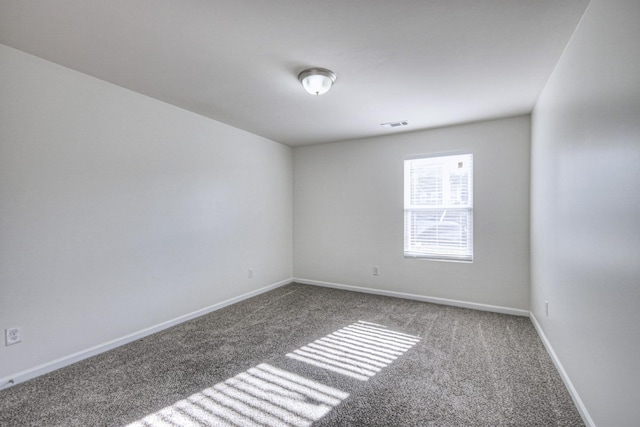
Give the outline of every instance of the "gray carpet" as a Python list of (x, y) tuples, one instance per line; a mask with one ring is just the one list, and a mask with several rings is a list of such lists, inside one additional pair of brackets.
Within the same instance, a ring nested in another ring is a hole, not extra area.
[(581, 418), (532, 325), (526, 318), (296, 284), (290, 284), (0, 392), (0, 426), (169, 426), (371, 426), (582, 426)]

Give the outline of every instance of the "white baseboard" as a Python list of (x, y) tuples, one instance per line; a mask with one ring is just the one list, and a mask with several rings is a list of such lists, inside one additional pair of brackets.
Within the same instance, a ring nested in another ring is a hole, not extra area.
[(113, 340), (34, 367), (0, 379), (0, 390), (4, 389), (28, 380), (64, 367), (93, 356), (145, 337), (184, 322), (212, 312), (287, 284), (291, 283), (293, 279), (289, 278), (284, 280), (241, 295), (204, 308), (175, 318), (156, 325)]
[(498, 306), (441, 298), (391, 291), (362, 287), (326, 282), (294, 277), (293, 281), (298, 283), (339, 289), (380, 295), (415, 300), (439, 304), (492, 312), (528, 317), (530, 311), (520, 309)]
[(587, 427), (597, 427), (589, 414), (585, 406), (572, 383), (569, 377), (557, 356), (545, 334), (532, 311), (529, 316), (536, 330), (559, 373), (573, 400), (584, 422)]

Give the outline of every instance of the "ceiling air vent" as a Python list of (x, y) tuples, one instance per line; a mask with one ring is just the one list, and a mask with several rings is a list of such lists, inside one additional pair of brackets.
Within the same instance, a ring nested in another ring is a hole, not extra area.
[(402, 121), (383, 123), (380, 124), (380, 125), (387, 128), (392, 128), (403, 127), (408, 125), (408, 121), (407, 120), (402, 120)]

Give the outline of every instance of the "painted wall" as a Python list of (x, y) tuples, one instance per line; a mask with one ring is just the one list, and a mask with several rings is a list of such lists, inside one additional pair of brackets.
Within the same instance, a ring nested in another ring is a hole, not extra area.
[[(0, 329), (22, 326), (24, 342), (8, 347), (0, 346), (0, 378), (55, 360), (214, 304), (290, 278), (292, 274), (292, 154), (290, 148), (0, 45), (0, 312)], [(254, 269), (254, 278), (248, 279), (248, 268)]]
[[(532, 310), (594, 423), (599, 426), (631, 426), (640, 423), (640, 408), (638, 401), (640, 338), (640, 27), (640, 3), (636, 0), (593, 0), (539, 100), (533, 112), (531, 222), (532, 242)], [(544, 312), (544, 300), (549, 301), (549, 317)]]
[[(377, 289), (528, 310), (529, 306), (529, 196), (530, 120), (529, 115), (460, 126), (353, 141), (294, 148), (294, 276), (301, 279)], [(408, 155), (446, 152), (452, 150), (466, 150), (474, 153), (474, 263), (448, 262), (403, 258), (403, 160)], [(379, 276), (372, 275), (372, 266), (379, 266)]]

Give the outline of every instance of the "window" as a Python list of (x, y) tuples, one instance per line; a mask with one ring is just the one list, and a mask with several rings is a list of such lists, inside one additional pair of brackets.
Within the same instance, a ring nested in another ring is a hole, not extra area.
[(404, 200), (405, 210), (404, 253), (405, 257), (414, 257), (447, 260), (473, 261), (473, 157), (471, 153), (439, 156), (425, 156), (404, 160)]

